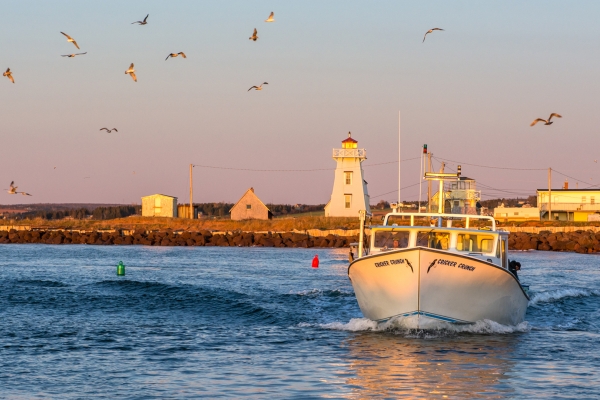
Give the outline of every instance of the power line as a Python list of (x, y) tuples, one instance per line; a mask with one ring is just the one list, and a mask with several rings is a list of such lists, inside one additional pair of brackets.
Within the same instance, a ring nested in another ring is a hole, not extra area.
[(547, 169), (545, 168), (517, 168), (507, 167), (489, 166), (474, 164), (472, 164), (464, 162), (451, 160), (443, 158), (439, 158), (439, 160), (452, 162), (457, 164), (473, 166), (477, 167), (493, 169), (510, 170), (531, 171), (543, 171)]
[[(385, 193), (375, 196), (370, 197), (370, 199), (378, 198), (379, 197), (389, 194), (398, 192), (398, 189)], [(400, 188), (401, 190), (413, 187), (419, 185), (420, 182), (416, 183), (415, 184)]]
[[(239, 171), (262, 172), (303, 172), (326, 171), (331, 171), (337, 168), (330, 168), (308, 169), (261, 169), (241, 168), (227, 167), (193, 164), (194, 167), (206, 168), (213, 169), (230, 170)], [(368, 167), (384, 165), (391, 164), (397, 164), (399, 161), (391, 161), (387, 162), (372, 164), (366, 164), (362, 167)], [(416, 157), (407, 159), (403, 160), (400, 160), (400, 162), (412, 161), (421, 158), (419, 157)]]

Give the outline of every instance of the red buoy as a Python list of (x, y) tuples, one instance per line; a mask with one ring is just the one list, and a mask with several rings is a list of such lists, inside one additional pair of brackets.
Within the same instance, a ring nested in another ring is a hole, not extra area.
[(319, 260), (318, 255), (315, 255), (315, 256), (312, 261), (312, 268), (318, 268), (319, 266)]

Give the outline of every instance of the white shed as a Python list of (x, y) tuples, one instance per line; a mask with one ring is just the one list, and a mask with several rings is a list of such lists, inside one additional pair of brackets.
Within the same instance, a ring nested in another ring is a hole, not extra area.
[(155, 217), (177, 217), (177, 197), (170, 196), (162, 194), (155, 194), (142, 197), (142, 216)]

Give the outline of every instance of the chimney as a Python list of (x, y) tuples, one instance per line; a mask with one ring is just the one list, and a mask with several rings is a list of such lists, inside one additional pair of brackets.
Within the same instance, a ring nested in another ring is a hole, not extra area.
[(563, 189), (568, 190), (568, 182), (566, 179), (563, 186)]

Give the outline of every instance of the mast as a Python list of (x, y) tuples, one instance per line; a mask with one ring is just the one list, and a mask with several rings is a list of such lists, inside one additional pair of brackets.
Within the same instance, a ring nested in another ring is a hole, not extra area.
[(402, 204), (401, 203), (401, 115), (399, 110), (398, 115), (398, 161), (399, 159), (398, 166), (398, 205)]

